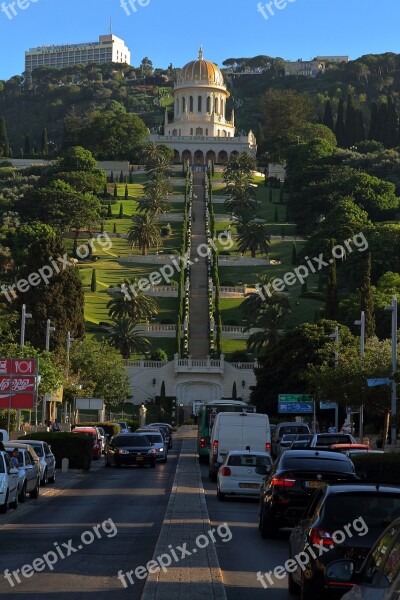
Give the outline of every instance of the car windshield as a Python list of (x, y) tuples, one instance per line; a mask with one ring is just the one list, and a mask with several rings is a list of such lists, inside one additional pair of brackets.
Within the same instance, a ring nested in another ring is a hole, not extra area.
[(286, 457), (287, 451), (283, 455), (283, 461), (282, 466), (285, 470), (296, 471), (307, 471), (336, 473), (334, 472), (343, 473), (353, 473), (353, 463), (349, 460), (338, 460), (327, 458), (322, 459), (314, 456)]
[(288, 441), (298, 439), (298, 434), (284, 434), (281, 441)]
[(295, 426), (284, 426), (279, 429), (279, 434), (281, 437), (285, 434), (293, 434), (308, 433), (308, 429), (306, 426), (302, 425), (297, 426), (293, 425)]
[(238, 455), (236, 454), (229, 457), (227, 465), (231, 466), (252, 467), (264, 467), (271, 466), (272, 462), (270, 456), (260, 456), (248, 454)]
[(120, 436), (116, 437), (114, 441), (117, 446), (130, 446), (145, 447), (151, 445), (147, 437), (143, 435), (135, 435), (131, 436)]
[(161, 435), (161, 434), (146, 433), (145, 437), (153, 444), (154, 443), (163, 443), (163, 439)]
[(34, 444), (30, 444), (34, 449), (36, 453), (39, 457), (43, 457), (44, 455), (43, 449), (41, 445), (40, 444), (38, 445)]
[(349, 522), (353, 522), (361, 517), (365, 522), (368, 528), (382, 527), (389, 524), (393, 520), (400, 515), (400, 494), (388, 494), (377, 492), (359, 492), (356, 491), (352, 492), (337, 494), (333, 494), (327, 497), (323, 507), (322, 518), (323, 524), (334, 529), (340, 528)]
[(318, 435), (316, 441), (317, 445), (320, 446), (329, 446), (335, 444), (346, 444), (351, 443), (351, 438), (347, 435), (332, 435), (326, 436), (322, 435)]

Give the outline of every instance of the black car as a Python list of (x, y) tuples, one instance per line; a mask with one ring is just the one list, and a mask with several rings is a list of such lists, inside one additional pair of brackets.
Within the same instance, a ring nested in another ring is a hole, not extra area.
[(146, 436), (133, 434), (120, 434), (112, 438), (106, 450), (105, 457), (105, 466), (108, 467), (113, 465), (116, 467), (121, 467), (121, 465), (150, 465), (153, 469), (156, 463), (157, 451)]
[(328, 589), (329, 596), (340, 597), (350, 588), (337, 583), (330, 583), (325, 580), (324, 567), (339, 559), (352, 559), (355, 570), (360, 568), (370, 549), (395, 516), (400, 514), (400, 486), (392, 486), (373, 484), (341, 484), (325, 485), (317, 491), (306, 512), (303, 519), (293, 530), (290, 537), (290, 558), (307, 556), (309, 561), (301, 567), (297, 562), (297, 568), (289, 576), (289, 592), (294, 593), (301, 591), (301, 597), (310, 600), (317, 600), (326, 597)]
[(324, 482), (341, 481), (357, 481), (354, 466), (348, 457), (340, 453), (315, 450), (293, 450), (287, 449), (275, 463), (261, 489), (259, 519), (259, 527), (263, 538), (276, 536), (280, 528), (295, 526), (302, 517), (313, 495)]

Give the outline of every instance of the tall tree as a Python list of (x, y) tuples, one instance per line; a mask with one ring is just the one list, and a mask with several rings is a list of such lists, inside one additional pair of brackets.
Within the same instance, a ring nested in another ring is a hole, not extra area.
[(399, 142), (399, 120), (395, 103), (390, 95), (388, 99), (387, 116), (386, 128), (385, 133), (385, 138), (384, 142), (386, 147), (393, 148), (397, 146)]
[(132, 248), (135, 246), (139, 247), (143, 256), (147, 255), (148, 249), (152, 247), (154, 248), (159, 246), (161, 240), (160, 229), (160, 225), (158, 219), (152, 213), (147, 212), (142, 215), (134, 215), (132, 218), (132, 224), (128, 232), (128, 240), (131, 244)]
[(133, 279), (124, 279), (120, 286), (121, 291), (110, 300), (107, 305), (109, 312), (109, 316), (114, 319), (118, 318), (127, 317), (132, 321), (137, 322), (149, 320), (152, 316), (158, 313), (158, 307), (156, 301), (152, 297), (147, 295), (138, 288), (137, 281)]
[(354, 103), (353, 96), (349, 94), (347, 102), (346, 116), (345, 123), (345, 143), (347, 147), (355, 146), (356, 140), (356, 119)]
[(339, 103), (335, 129), (335, 133), (337, 141), (339, 147), (344, 147), (346, 140), (345, 132), (344, 117), (344, 102), (343, 98), (340, 98)]
[(365, 131), (363, 115), (361, 110), (359, 109), (358, 108), (355, 112), (355, 121), (356, 141), (357, 143), (361, 142), (365, 140)]
[(41, 150), (43, 154), (43, 156), (48, 156), (49, 151), (48, 144), (48, 137), (47, 128), (44, 128), (42, 132), (41, 141)]
[(378, 135), (379, 139), (378, 140), (385, 144), (385, 140), (387, 129), (388, 107), (386, 103), (382, 102), (379, 107), (378, 112)]
[(121, 354), (123, 359), (130, 359), (132, 352), (143, 355), (151, 351), (151, 344), (147, 338), (143, 337), (140, 331), (136, 330), (136, 324), (130, 319), (126, 317), (115, 319), (110, 328), (111, 337), (110, 338), (110, 345), (118, 349)]
[(327, 98), (325, 105), (323, 124), (328, 127), (329, 127), (333, 132), (335, 128), (334, 125), (333, 114), (331, 100)]
[(30, 134), (28, 133), (26, 133), (24, 137), (24, 155), (26, 156), (30, 155), (31, 151), (31, 147)]
[(94, 269), (92, 270), (91, 287), (90, 285), (91, 292), (95, 292), (97, 291), (97, 287), (96, 270)]
[(368, 137), (370, 140), (374, 140), (379, 141), (378, 122), (378, 107), (376, 102), (373, 102), (371, 106), (371, 112), (369, 132)]
[(5, 118), (1, 116), (0, 121), (0, 157), (9, 157), (10, 155), (10, 146), (7, 131)]
[[(337, 277), (336, 260), (332, 258), (332, 263), (330, 264), (326, 294), (325, 311), (325, 319), (337, 320), (338, 316), (339, 308), (338, 298)], [(332, 248), (334, 245), (332, 243)]]
[(267, 230), (267, 226), (263, 223), (253, 222), (249, 222), (237, 226), (237, 244), (240, 252), (245, 253), (248, 249), (251, 253), (252, 258), (255, 258), (258, 249), (262, 253), (268, 254), (270, 250), (270, 237)]
[(365, 317), (365, 333), (367, 338), (371, 337), (375, 335), (375, 325), (374, 306), (373, 293), (371, 285), (371, 254), (369, 251), (367, 258), (365, 269), (361, 286), (361, 310), (364, 311)]

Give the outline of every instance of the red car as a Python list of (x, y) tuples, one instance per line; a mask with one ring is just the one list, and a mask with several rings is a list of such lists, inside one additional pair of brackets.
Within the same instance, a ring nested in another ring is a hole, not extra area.
[(87, 427), (76, 427), (71, 433), (78, 433), (93, 437), (93, 457), (96, 461), (101, 457), (102, 451), (102, 443), (97, 431), (95, 428)]

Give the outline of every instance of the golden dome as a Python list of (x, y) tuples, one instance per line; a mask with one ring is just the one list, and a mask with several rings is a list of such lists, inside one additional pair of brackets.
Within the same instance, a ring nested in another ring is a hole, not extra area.
[(209, 61), (204, 60), (204, 54), (201, 47), (199, 53), (199, 58), (186, 64), (183, 68), (178, 78), (178, 85), (193, 83), (202, 83), (210, 85), (224, 86), (224, 81), (222, 73), (217, 65)]

